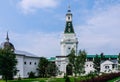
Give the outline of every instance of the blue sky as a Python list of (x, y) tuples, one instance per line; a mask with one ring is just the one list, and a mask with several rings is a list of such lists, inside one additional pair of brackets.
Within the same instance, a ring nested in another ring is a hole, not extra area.
[(52, 56), (60, 55), (60, 40), (65, 27), (65, 15), (67, 11), (69, 3), (71, 5), (71, 9), (73, 14), (73, 23), (76, 34), (79, 40), (79, 49), (84, 49), (86, 50), (88, 54), (99, 54), (102, 52), (106, 54), (118, 54), (120, 51), (120, 22), (120, 0), (6, 0), (1, 0), (0, 3), (0, 43), (5, 42), (6, 32), (9, 31), (10, 42), (12, 42), (17, 50), (20, 50), (29, 52), (39, 56), (51, 57)]

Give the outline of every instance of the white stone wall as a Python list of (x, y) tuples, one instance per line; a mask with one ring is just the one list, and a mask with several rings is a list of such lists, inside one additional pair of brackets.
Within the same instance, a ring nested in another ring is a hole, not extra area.
[(39, 60), (39, 58), (31, 57), (29, 57), (25, 56), (24, 59), (24, 66), (23, 64), (24, 68), (23, 70), (24, 72), (24, 77), (28, 77), (28, 76), (31, 71), (35, 73), (35, 75), (38, 75), (38, 71), (37, 71)]
[[(100, 66), (101, 70), (101, 72), (107, 73), (114, 72), (118, 72), (118, 63), (114, 63), (108, 60), (104, 61)], [(113, 63), (115, 65), (113, 69)], [(117, 60), (116, 59), (116, 61), (117, 61)]]
[(24, 70), (23, 72), (24, 69), (23, 64), (24, 60), (24, 56), (20, 55), (16, 55), (17, 63), (17, 67), (16, 65), (18, 72), (16, 76), (16, 79), (20, 74), (20, 78), (21, 76), (23, 79), (24, 75)]
[(61, 55), (64, 56), (68, 55), (71, 51), (73, 48), (75, 51), (75, 55), (77, 53), (78, 39), (76, 37), (75, 33), (71, 34), (64, 34), (62, 39), (61, 40)]
[(56, 58), (56, 62), (55, 62), (58, 68), (58, 70), (61, 72), (57, 75), (65, 76), (64, 75), (66, 72), (66, 67), (68, 63), (68, 59), (66, 57), (62, 57), (60, 58)]
[(86, 61), (85, 64), (85, 74), (89, 74), (90, 72), (94, 72), (95, 71), (94, 67), (94, 63), (91, 61)]
[(27, 78), (29, 73), (31, 72), (31, 71), (35, 73), (35, 75), (38, 75), (37, 69), (39, 61), (39, 57), (31, 57), (23, 55), (16, 55), (16, 58), (18, 62), (16, 68), (17, 66), (17, 70), (19, 70), (16, 76), (15, 77), (16, 79), (19, 75), (21, 78)]

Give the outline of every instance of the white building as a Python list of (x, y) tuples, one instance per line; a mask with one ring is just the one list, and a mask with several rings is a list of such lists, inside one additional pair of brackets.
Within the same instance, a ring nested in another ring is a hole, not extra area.
[(41, 58), (30, 53), (24, 51), (20, 51), (16, 50), (15, 49), (14, 45), (10, 42), (9, 41), (8, 33), (7, 32), (6, 42), (4, 42), (1, 44), (1, 48), (10, 47), (11, 50), (14, 51), (14, 52), (16, 56), (16, 58), (18, 62), (16, 68), (17, 66), (17, 71), (18, 71), (16, 76), (14, 77), (17, 78), (19, 76), (23, 78), (27, 78), (29, 75), (29, 74), (31, 71), (35, 73), (35, 75), (38, 75), (37, 69), (39, 61), (39, 58)]
[(39, 61), (39, 57), (23, 51), (15, 51), (17, 61), (18, 61), (17, 65), (17, 69), (18, 71), (17, 76), (21, 75), (20, 76), (20, 77), (25, 78), (26, 78), (30, 75), (29, 74), (31, 71), (35, 73), (36, 77), (38, 75), (38, 71), (37, 70)]
[[(105, 73), (118, 72), (118, 55), (104, 55), (104, 61), (103, 59), (100, 63), (100, 71), (101, 73)], [(87, 57), (85, 65), (85, 73), (88, 74), (95, 71), (94, 67), (94, 63), (93, 62), (96, 55), (87, 55)], [(97, 56), (100, 57), (100, 56), (101, 55)]]
[(105, 61), (101, 61), (101, 65), (100, 66), (101, 70), (100, 71), (104, 73), (117, 72), (118, 72), (118, 61), (114, 60), (107, 60)]
[(94, 65), (93, 61), (86, 61), (85, 64), (85, 74), (88, 74), (95, 71), (94, 66)]

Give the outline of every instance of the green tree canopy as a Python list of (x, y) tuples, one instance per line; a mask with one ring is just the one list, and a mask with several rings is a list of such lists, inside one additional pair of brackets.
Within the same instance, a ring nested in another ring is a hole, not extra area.
[(118, 66), (118, 70), (120, 70), (120, 54), (119, 52), (118, 59), (118, 64), (119, 62)]
[(40, 78), (41, 77), (46, 77), (47, 75), (47, 67), (49, 63), (49, 62), (46, 58), (42, 57), (41, 57), (39, 61), (38, 68)]
[(12, 51), (8, 48), (4, 48), (6, 49), (0, 49), (0, 73), (2, 76), (6, 81), (7, 82), (7, 79), (13, 79), (13, 77), (16, 73), (17, 69), (16, 70), (17, 59), (16, 61), (16, 56), (13, 51)]
[(101, 60), (99, 56), (96, 54), (96, 55), (93, 62), (94, 64), (94, 68), (97, 70), (95, 71), (99, 73), (100, 71), (100, 64)]
[(75, 69), (76, 65), (75, 67), (76, 63), (76, 58), (75, 51), (76, 50), (72, 49), (70, 54), (68, 56), (69, 64), (73, 67), (72, 70), (73, 68), (72, 72), (73, 70), (72, 74), (73, 72), (76, 76), (76, 67)]
[(104, 53), (102, 53), (100, 54), (101, 60), (105, 60), (105, 58)]
[(39, 76), (42, 77), (55, 76), (56, 76), (57, 71), (57, 67), (55, 63), (55, 62), (48, 61), (45, 57), (41, 57), (38, 65)]
[(77, 73), (79, 73), (79, 75), (80, 75), (85, 72), (85, 67), (84, 67), (86, 60), (86, 56), (87, 54), (85, 50), (80, 50), (76, 59), (76, 63)]
[[(71, 50), (71, 53), (68, 56), (69, 63), (72, 66), (72, 73), (74, 73), (75, 74), (75, 76), (78, 74), (80, 75), (81, 73), (84, 73), (86, 71), (84, 70), (85, 61), (86, 61), (86, 55), (87, 55), (86, 51), (84, 50), (83, 51), (81, 50), (79, 51), (78, 55), (75, 55), (75, 52), (74, 49)], [(71, 69), (70, 67), (69, 69)], [(70, 71), (70, 70), (69, 71)]]
[(47, 71), (48, 75), (51, 76), (56, 76), (58, 69), (56, 64), (54, 63), (56, 62), (53, 62), (49, 61), (49, 63), (47, 67), (48, 68)]

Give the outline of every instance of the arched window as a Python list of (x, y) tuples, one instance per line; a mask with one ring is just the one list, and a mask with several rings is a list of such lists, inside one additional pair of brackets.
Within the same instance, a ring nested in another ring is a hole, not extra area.
[(26, 62), (23, 63), (26, 65)]
[(68, 20), (70, 20), (70, 16), (68, 16)]
[(32, 63), (33, 62), (30, 62), (30, 66)]

